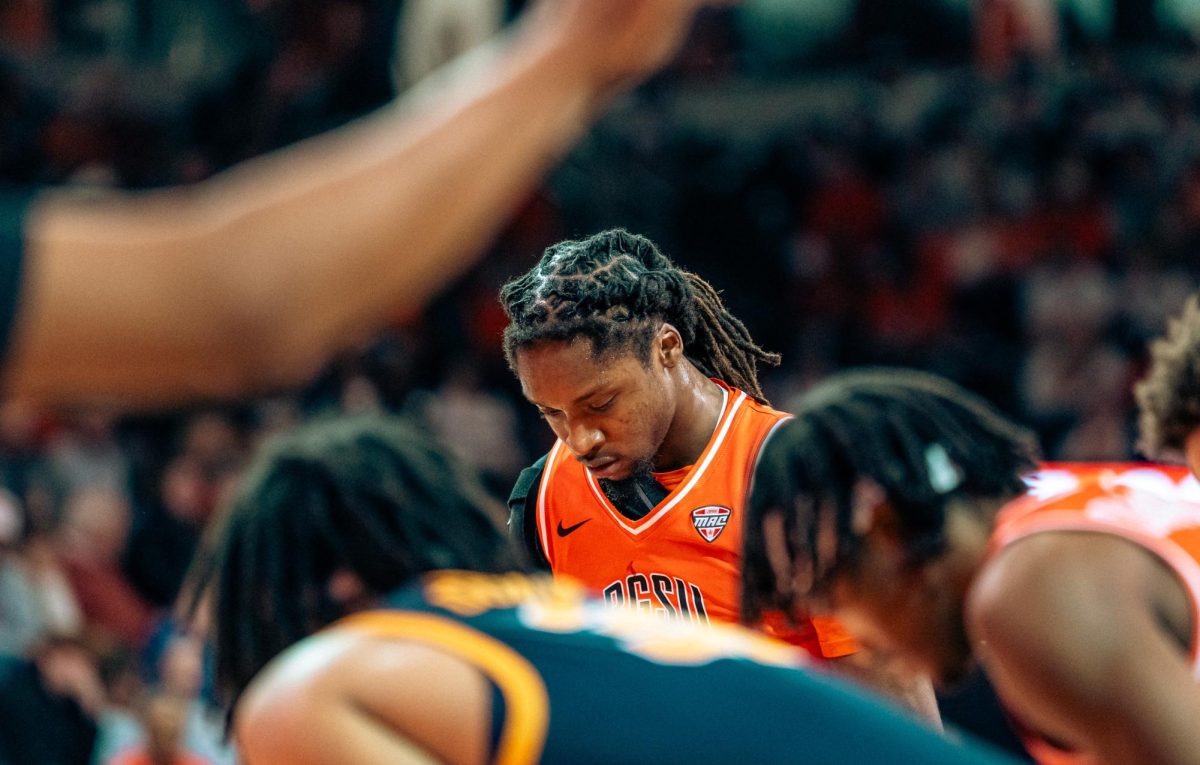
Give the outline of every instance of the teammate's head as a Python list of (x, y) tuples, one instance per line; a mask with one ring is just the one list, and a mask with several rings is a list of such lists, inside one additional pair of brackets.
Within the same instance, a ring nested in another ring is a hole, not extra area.
[(223, 518), (202, 565), (202, 585), (213, 585), (216, 672), (223, 691), (234, 701), (254, 675), (276, 654), (339, 617), (427, 571), (451, 568), (490, 572), (517, 569), (515, 554), (495, 518), (496, 510), (475, 479), (419, 430), (401, 421), (373, 416), (316, 423), (276, 439), (260, 452)]
[(1150, 344), (1151, 364), (1148, 374), (1135, 388), (1140, 416), (1140, 447), (1146, 455), (1157, 458), (1185, 458), (1193, 471), (1200, 476), (1200, 296), (1193, 296), (1187, 303), (1182, 313), (1170, 323), (1167, 334)]
[(649, 239), (616, 229), (549, 247), (533, 270), (509, 282), (501, 289), (501, 300), (510, 319), (504, 338), (505, 352), (527, 395), (542, 411), (557, 434), (577, 456), (605, 462), (616, 459), (610, 478), (624, 478), (641, 463), (651, 462), (667, 432), (675, 412), (674, 386), (695, 368), (699, 374), (718, 378), (761, 399), (757, 363), (778, 364), (778, 357), (755, 345), (743, 324), (726, 309), (714, 288), (699, 276), (676, 267)]
[(862, 640), (902, 654), (945, 681), (967, 668), (969, 653), (962, 623), (963, 581), (954, 581), (943, 562), (959, 555), (965, 547), (981, 548), (991, 522), (987, 513), (1023, 490), (1020, 474), (1034, 467), (1037, 450), (1032, 435), (1006, 420), (983, 400), (936, 376), (903, 370), (870, 369), (837, 374), (803, 398), (794, 420), (781, 427), (767, 443), (757, 466), (745, 530), (743, 617), (755, 623), (767, 612), (836, 614)]

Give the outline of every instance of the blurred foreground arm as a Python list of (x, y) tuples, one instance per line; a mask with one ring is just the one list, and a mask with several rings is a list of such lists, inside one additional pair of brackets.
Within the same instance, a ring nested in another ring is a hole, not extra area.
[(512, 33), (453, 63), (399, 102), (340, 130), (249, 162), (192, 188), (85, 200), (68, 193), (48, 193), (35, 203), (24, 224), (26, 269), (5, 374), (7, 392), (61, 403), (100, 400), (129, 405), (161, 405), (197, 397), (229, 396), (301, 382), (332, 354), (400, 315), (416, 312), (447, 282), (466, 269), (549, 167), (569, 149), (611, 95), (656, 70), (675, 52), (701, 0), (542, 0)]

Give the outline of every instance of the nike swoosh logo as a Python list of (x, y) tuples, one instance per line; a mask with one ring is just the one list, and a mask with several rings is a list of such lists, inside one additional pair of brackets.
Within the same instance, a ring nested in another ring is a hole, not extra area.
[(559, 537), (565, 537), (572, 533), (591, 520), (591, 518), (586, 519), (569, 527), (564, 527), (561, 520), (558, 522), (557, 533)]

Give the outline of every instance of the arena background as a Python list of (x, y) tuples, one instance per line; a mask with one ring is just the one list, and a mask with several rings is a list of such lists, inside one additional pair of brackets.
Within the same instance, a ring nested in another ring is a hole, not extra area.
[[(748, 0), (703, 14), (681, 58), (664, 73), (617, 104), (527, 203), (483, 263), (417, 320), (401, 324), (332, 364), (302, 392), (163, 415), (124, 417), (105, 411), (53, 411), (11, 400), (0, 409), (0, 635), (0, 721), (72, 742), (70, 762), (105, 762), (141, 736), (134, 701), (147, 687), (202, 700), (205, 683), (199, 646), (174, 634), (169, 610), (206, 523), (256, 442), (272, 431), (323, 411), (394, 410), (418, 416), (486, 474), (498, 494), (549, 445), (549, 432), (524, 402), (500, 352), (499, 286), (555, 241), (618, 225), (649, 236), (676, 260), (710, 279), (764, 347), (783, 352), (784, 365), (766, 375), (766, 390), (778, 406), (833, 369), (868, 363), (907, 364), (949, 375), (1038, 429), (1050, 458), (1115, 460), (1136, 456), (1130, 389), (1144, 365), (1144, 346), (1197, 283), (1200, 236), (1200, 0)], [(200, 180), (240, 160), (332, 127), (380, 105), (452, 54), (507, 23), (522, 5), (489, 0), (15, 0), (0, 5), (0, 184), (144, 188)], [(39, 634), (86, 623), (103, 690), (91, 715), (23, 707), (18, 668)], [(185, 709), (163, 707), (146, 718), (166, 727), (186, 718), (185, 744), (206, 762), (232, 762), (220, 741), (221, 717), (200, 700)]]

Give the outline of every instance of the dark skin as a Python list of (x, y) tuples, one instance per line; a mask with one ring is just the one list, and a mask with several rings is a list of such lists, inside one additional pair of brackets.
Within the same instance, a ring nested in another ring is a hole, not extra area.
[(648, 360), (642, 361), (633, 351), (619, 349), (596, 356), (589, 341), (579, 337), (570, 342), (544, 341), (521, 348), (515, 355), (515, 366), (525, 397), (534, 404), (555, 433), (581, 462), (588, 466), (597, 477), (619, 480), (630, 477), (640, 466), (663, 472), (694, 464), (709, 441), (719, 419), (723, 398), (721, 389), (684, 356), (683, 341), (676, 327), (664, 322), (652, 340)]
[(992, 513), (958, 508), (948, 518), (946, 553), (916, 568), (905, 562), (892, 510), (886, 503), (876, 508), (860, 565), (838, 578), (830, 597), (832, 610), (853, 633), (942, 680), (960, 676), (974, 656), (984, 665), (1005, 705), (1028, 727), (1063, 748), (1095, 755), (1100, 762), (1139, 765), (1200, 763), (1200, 690), (1193, 676), (1188, 655), (1194, 618), (1186, 591), (1173, 572), (1147, 550), (1121, 537), (1087, 532), (1045, 532), (1017, 541), (989, 557), (987, 543)]
[(1072, 749), (1095, 753), (1103, 763), (1171, 764), (1200, 763), (1200, 737), (1194, 724), (1200, 714), (1200, 693), (1191, 670), (1188, 654), (1193, 618), (1184, 588), (1171, 571), (1149, 552), (1122, 538), (1086, 533), (1048, 533), (1019, 541), (983, 569), (967, 600), (967, 626), (979, 657), (993, 678), (999, 694), (1032, 728)]
[(199, 398), (228, 397), (305, 382), (336, 352), (354, 346), (400, 314), (414, 315), (483, 253), (506, 219), (552, 164), (569, 149), (612, 97), (659, 69), (676, 53), (702, 0), (547, 0), (533, 3), (509, 36), (488, 43), (415, 88), (399, 102), (341, 129), (244, 164), (194, 186), (137, 193), (85, 194), (53, 190), (40, 197), (24, 220), (25, 273), (12, 347), (2, 370), (6, 394), (64, 404), (105, 403), (137, 407), (170, 405)]
[(390, 765), (427, 765), (437, 762), (459, 765), (475, 765), (488, 761), (487, 733), (490, 717), (490, 691), (482, 674), (467, 663), (430, 646), (333, 629), (312, 637), (285, 653), (258, 677), (236, 709), (235, 737), (246, 763), (290, 763), (294, 765), (328, 765), (334, 763), (386, 763)]

